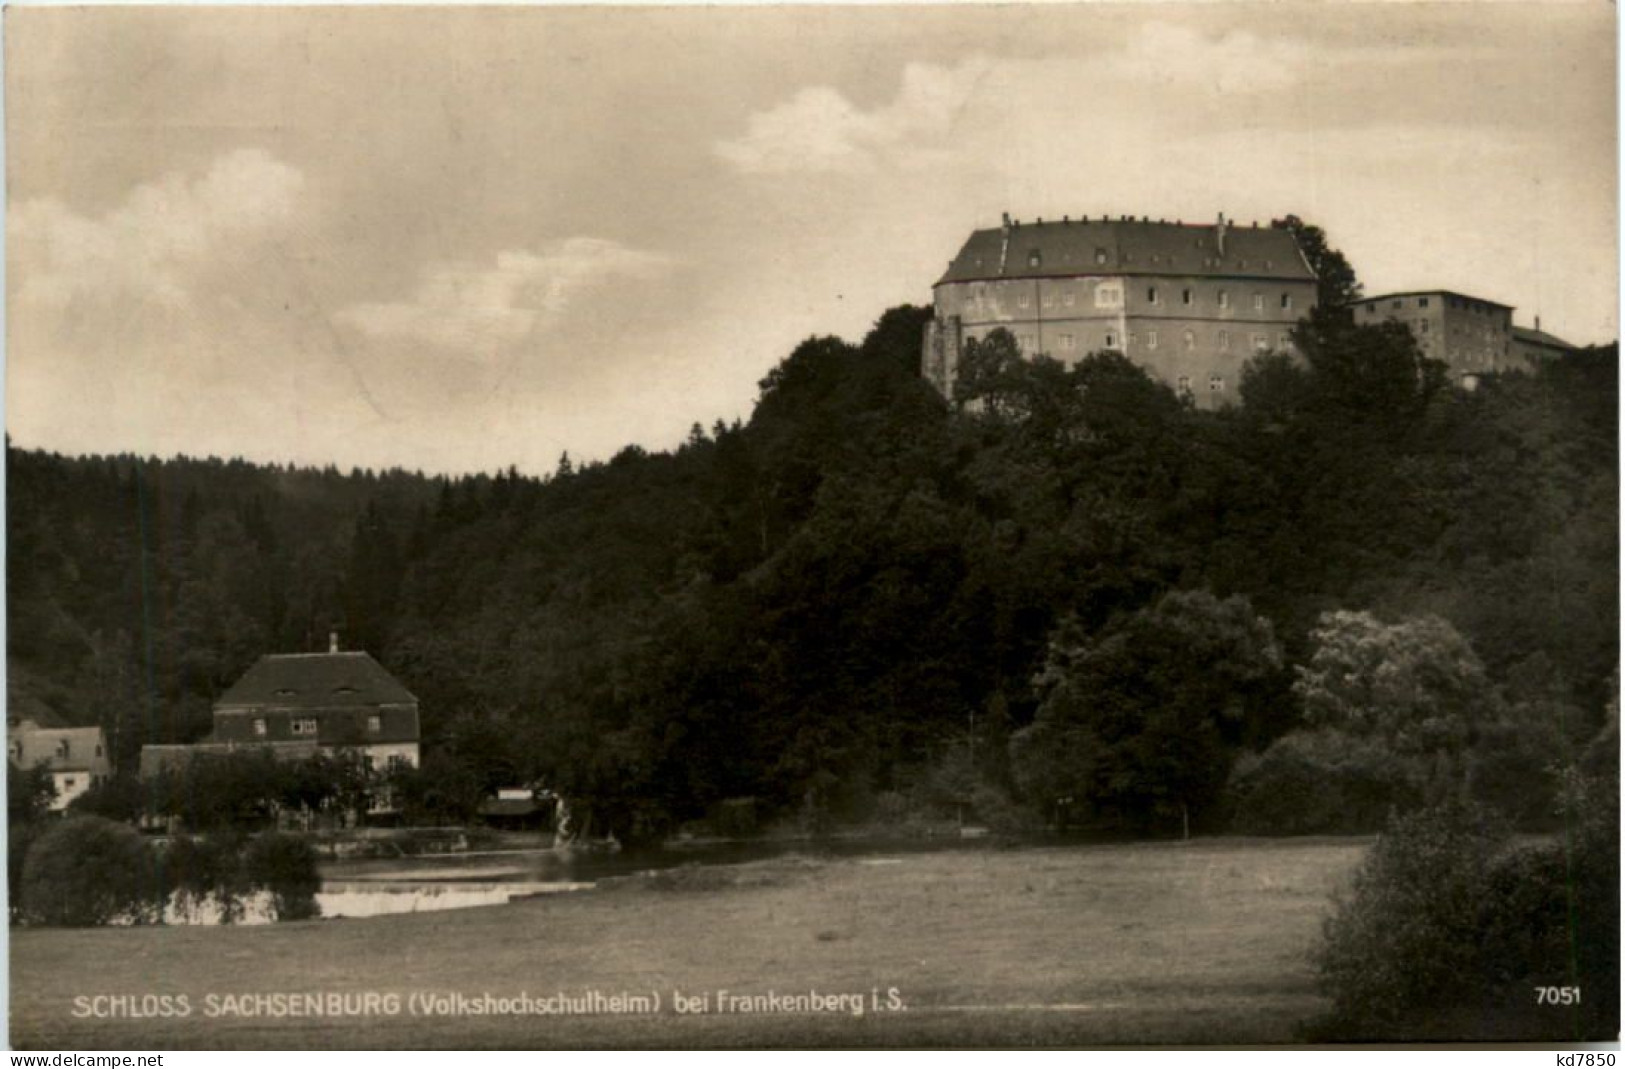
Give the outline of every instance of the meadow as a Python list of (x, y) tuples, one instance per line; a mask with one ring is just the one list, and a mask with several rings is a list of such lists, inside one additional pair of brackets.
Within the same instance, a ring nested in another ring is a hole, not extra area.
[[(795, 856), (740, 865), (687, 867), (603, 881), (593, 890), (457, 911), (230, 928), (21, 929), (11, 932), (11, 1045), (18, 1049), (898, 1046), (1193, 1044), (1294, 1043), (1299, 1023), (1325, 1008), (1308, 957), (1335, 892), (1346, 887), (1370, 839), (1212, 840), (1185, 842), (955, 851), (832, 859)], [(444, 998), (545, 999), (594, 993), (660, 999), (655, 1013), (464, 1015)], [(854, 995), (863, 1009), (743, 1011), (748, 1003), (722, 1002), (721, 991), (737, 995)], [(344, 994), (353, 1015), (267, 1016), (279, 1003), (240, 997), (267, 993)], [(704, 1012), (676, 1013), (676, 994), (704, 1002)]]

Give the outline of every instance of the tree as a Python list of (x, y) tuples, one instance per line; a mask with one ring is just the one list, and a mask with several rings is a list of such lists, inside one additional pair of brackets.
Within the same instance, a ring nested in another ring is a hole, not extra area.
[(1323, 614), (1311, 638), (1315, 648), (1308, 663), (1298, 668), (1293, 690), (1302, 704), (1305, 725), (1344, 732), (1356, 738), (1377, 737), (1400, 755), (1458, 754), (1475, 740), (1478, 727), (1498, 714), (1500, 698), (1468, 642), (1447, 621), (1431, 615), (1387, 625), (1367, 612), (1336, 611)]
[(1282, 657), (1269, 622), (1255, 614), (1244, 597), (1221, 600), (1205, 591), (1173, 591), (1149, 607), (1112, 622), (1099, 635), (1086, 635), (1074, 616), (1052, 634), (1048, 657), (1036, 685), (1042, 697), (1034, 723), (1016, 734), (1011, 743), (1015, 774), (1028, 799), (1048, 808), (1064, 801), (1088, 807), (1095, 815), (1146, 829), (1176, 819), (1185, 828), (1217, 801), (1242, 738), (1281, 696)]
[(27, 853), (22, 880), (23, 917), (30, 923), (61, 926), (99, 926), (119, 920), (142, 924), (156, 919), (161, 911), (163, 882), (158, 878), (154, 855), (139, 833), (128, 826), (92, 816), (70, 816), (36, 841)]
[(1362, 289), (1352, 266), (1340, 251), (1330, 246), (1325, 233), (1320, 227), (1307, 224), (1294, 214), (1271, 222), (1272, 228), (1289, 230), (1317, 278), (1318, 307), (1325, 309), (1340, 309), (1360, 298)]

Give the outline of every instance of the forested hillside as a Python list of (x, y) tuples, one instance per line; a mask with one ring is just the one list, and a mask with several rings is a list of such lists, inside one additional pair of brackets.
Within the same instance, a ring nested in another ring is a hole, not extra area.
[[(1467, 742), (1395, 742), (1433, 760), (1511, 723), (1525, 747), (1580, 749), (1602, 729), (1617, 649), (1617, 350), (1585, 351), (1533, 374), (1490, 378), (1474, 393), (1450, 388), (1400, 327), (1358, 328), (1325, 314), (1299, 331), (1305, 362), (1267, 355), (1250, 364), (1234, 409), (1199, 413), (1119, 356), (1098, 353), (1074, 367), (1023, 358), (998, 334), (967, 356), (958, 404), (944, 402), (916, 374), (925, 309), (890, 310), (860, 344), (810, 338), (769, 373), (748, 424), (701, 426), (672, 454), (629, 448), (604, 464), (448, 480), (408, 474), (293, 470), (210, 460), (74, 459), (8, 449), (9, 702), (14, 712), (106, 726), (126, 766), (143, 741), (187, 741), (207, 731), (210, 701), (261, 653), (325, 648), (330, 628), (392, 669), (424, 702), (425, 774), (488, 786), (543, 780), (626, 833), (654, 832), (734, 798), (815, 824), (869, 816), (907, 795), (1054, 812), (1063, 800), (1098, 817), (1146, 822), (1211, 815), (1234, 761), (1302, 728), (1366, 729), (1337, 721), (1312, 667), (1376, 627), (1414, 623), (1462, 678), (1457, 707), (1429, 713)], [(1441, 668), (1411, 666), (1429, 695)], [(1507, 767), (1540, 767), (1538, 751)]]

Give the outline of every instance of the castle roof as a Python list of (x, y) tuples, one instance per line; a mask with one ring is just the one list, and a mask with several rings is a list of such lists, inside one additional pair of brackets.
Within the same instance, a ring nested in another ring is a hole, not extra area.
[(269, 707), (301, 709), (325, 709), (416, 704), (418, 699), (366, 652), (345, 652), (262, 656), (215, 704), (216, 710)]
[(1399, 291), (1362, 297), (1349, 303), (1357, 306), (1374, 304), (1393, 299), (1400, 299), (1414, 297), (1440, 297), (1453, 298), (1459, 301), (1490, 306), (1511, 311), (1515, 306), (1447, 289), (1431, 289), (1425, 290)]
[(1291, 233), (1283, 229), (1222, 223), (1202, 225), (1130, 219), (1061, 220), (1020, 223), (974, 231), (937, 284), (981, 280), (1062, 277), (1101, 274), (1236, 278), (1312, 282), (1316, 278)]
[(1514, 325), (1511, 330), (1515, 340), (1523, 344), (1552, 349), (1573, 350), (1575, 346), (1554, 335), (1536, 328), (1523, 327)]

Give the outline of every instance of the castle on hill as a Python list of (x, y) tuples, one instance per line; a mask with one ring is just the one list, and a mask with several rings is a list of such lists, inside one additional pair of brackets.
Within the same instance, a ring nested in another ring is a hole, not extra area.
[[(1259, 352), (1295, 353), (1292, 330), (1317, 303), (1317, 277), (1291, 231), (1271, 226), (1237, 226), (1220, 215), (1214, 224), (1190, 224), (1130, 217), (1021, 222), (1006, 214), (1000, 227), (974, 231), (934, 287), (934, 316), (924, 339), (921, 374), (946, 396), (951, 392), (966, 344), (1002, 328), (1012, 333), (1024, 354), (1044, 353), (1069, 365), (1096, 351), (1121, 352), (1199, 407), (1214, 408), (1234, 401), (1244, 363)], [(1542, 331), (1512, 326), (1512, 307), (1446, 290), (1365, 298), (1351, 306), (1357, 323), (1395, 320), (1409, 326), (1425, 356), (1447, 363), (1453, 380), (1469, 388), (1486, 372), (1527, 369), (1537, 360), (1560, 355), (1573, 347)]]

